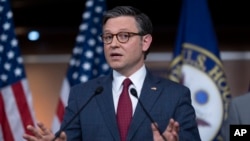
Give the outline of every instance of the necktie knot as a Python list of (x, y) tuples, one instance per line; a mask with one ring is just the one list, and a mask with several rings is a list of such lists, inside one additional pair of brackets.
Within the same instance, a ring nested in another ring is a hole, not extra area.
[(125, 78), (127, 79), (124, 79), (123, 83), (123, 87), (127, 89), (128, 89), (129, 85), (133, 84), (132, 83), (130, 79), (129, 78)]

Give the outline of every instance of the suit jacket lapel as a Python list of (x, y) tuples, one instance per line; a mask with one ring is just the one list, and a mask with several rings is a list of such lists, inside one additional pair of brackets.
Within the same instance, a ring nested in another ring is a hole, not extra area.
[(112, 73), (110, 76), (106, 77), (105, 78), (101, 80), (99, 85), (103, 86), (104, 89), (103, 90), (102, 94), (101, 94), (96, 98), (101, 112), (102, 112), (103, 117), (105, 122), (107, 126), (107, 127), (113, 136), (114, 138), (114, 140), (119, 141), (119, 133), (116, 121), (115, 111), (114, 106), (112, 92)]
[[(162, 89), (158, 87), (157, 83), (159, 83), (159, 79), (158, 79), (148, 72), (147, 73), (141, 92), (140, 99), (140, 100), (147, 111), (149, 114), (151, 110), (153, 106), (153, 105), (156, 101), (158, 96), (159, 96), (161, 90)], [(129, 139), (130, 140), (136, 132), (145, 119), (146, 118), (148, 118), (138, 102), (136, 108), (132, 121), (131, 125), (130, 126), (128, 135)]]

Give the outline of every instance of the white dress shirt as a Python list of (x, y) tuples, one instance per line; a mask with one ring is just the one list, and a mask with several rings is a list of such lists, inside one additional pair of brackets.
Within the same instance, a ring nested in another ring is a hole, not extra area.
[[(117, 111), (117, 109), (119, 97), (122, 91), (123, 86), (122, 84), (124, 80), (126, 77), (122, 75), (118, 72), (114, 70), (113, 71), (113, 77), (112, 88), (113, 98), (115, 110), (116, 113)], [(135, 88), (136, 92), (137, 90), (138, 98), (140, 97), (140, 96), (143, 83), (146, 76), (146, 69), (144, 64), (140, 69), (130, 76), (129, 75), (129, 79), (133, 82), (132, 83), (129, 87), (129, 90), (132, 88)], [(133, 115), (138, 101), (129, 91), (129, 94), (131, 101), (132, 101), (133, 113)]]

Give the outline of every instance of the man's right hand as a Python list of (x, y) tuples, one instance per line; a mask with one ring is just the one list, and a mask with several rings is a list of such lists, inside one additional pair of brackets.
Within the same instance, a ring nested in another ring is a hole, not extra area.
[[(24, 133), (23, 138), (27, 140), (28, 141), (52, 141), (55, 137), (55, 136), (52, 132), (52, 131), (45, 127), (43, 123), (39, 122), (38, 121), (37, 126), (40, 128), (38, 129), (33, 126), (29, 125), (28, 124), (27, 129), (34, 135), (25, 134)], [(67, 139), (65, 132), (62, 132), (60, 135), (55, 141), (66, 141)]]

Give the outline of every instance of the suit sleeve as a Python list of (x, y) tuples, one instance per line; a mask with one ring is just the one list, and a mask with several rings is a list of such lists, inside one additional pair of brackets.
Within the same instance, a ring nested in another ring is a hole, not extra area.
[(201, 140), (200, 137), (196, 120), (196, 116), (195, 111), (192, 105), (191, 101), (191, 97), (190, 90), (188, 89), (183, 89), (182, 95), (181, 95), (174, 115), (174, 119), (178, 121), (180, 125), (180, 129), (179, 136), (180, 141), (184, 140), (187, 141), (199, 141)]
[(65, 112), (61, 127), (62, 128), (74, 117), (74, 120), (70, 123), (64, 131), (65, 131), (67, 136), (67, 140), (75, 140), (73, 141), (81, 140), (81, 128), (80, 124), (79, 115), (75, 117), (73, 116), (78, 112), (79, 108), (79, 106), (77, 100), (77, 90), (73, 89), (72, 88), (69, 95), (68, 104), (66, 108), (65, 107)]

